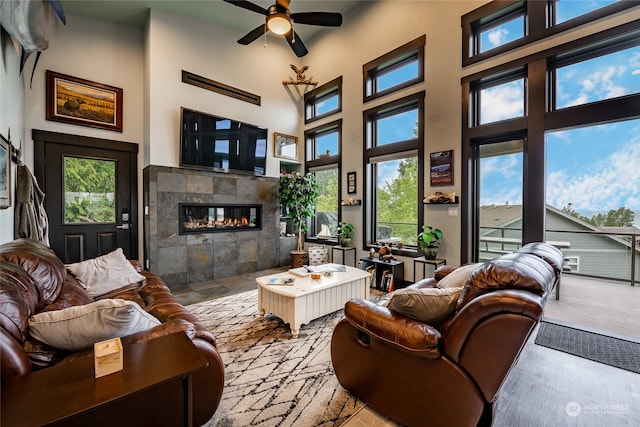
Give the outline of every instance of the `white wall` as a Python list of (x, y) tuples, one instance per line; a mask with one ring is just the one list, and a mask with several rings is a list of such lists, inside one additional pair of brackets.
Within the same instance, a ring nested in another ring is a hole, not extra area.
[[(357, 171), (357, 198), (364, 198), (364, 176), (362, 163), (363, 135), (362, 111), (416, 92), (425, 90), (425, 169), (429, 164), (429, 153), (454, 149), (454, 185), (430, 188), (429, 173), (425, 173), (425, 196), (437, 191), (460, 194), (461, 182), (460, 164), (461, 154), (461, 88), (461, 16), (487, 2), (484, 1), (384, 1), (366, 3), (347, 15), (342, 28), (325, 31), (322, 36), (309, 45), (310, 56), (302, 62), (310, 66), (309, 71), (321, 84), (343, 75), (343, 184), (342, 195), (346, 195), (346, 172)], [(362, 65), (418, 37), (426, 34), (425, 59), (425, 83), (402, 90), (395, 94), (363, 104)], [(418, 207), (425, 210), (424, 222), (443, 230), (445, 236), (438, 257), (446, 257), (449, 264), (459, 264), (460, 216), (448, 216), (448, 206), (424, 206)], [(362, 224), (363, 206), (342, 208), (342, 220), (356, 224)], [(412, 279), (414, 265), (409, 258), (405, 260), (405, 279)], [(355, 232), (355, 241), (360, 242), (362, 238), (361, 225)]]
[[(9, 138), (9, 129), (12, 143), (18, 147), (24, 145), (24, 98), (23, 94), (24, 88), (19, 73), (20, 56), (8, 37), (3, 34), (0, 55), (0, 132), (5, 138)], [(12, 203), (10, 208), (0, 210), (0, 244), (13, 240), (13, 231), (14, 205), (15, 197), (14, 193), (15, 183), (15, 164), (11, 164), (12, 174), (10, 183)], [(28, 72), (24, 73), (30, 76), (30, 69), (25, 68)]]
[[(147, 76), (149, 84), (149, 159), (148, 164), (179, 167), (180, 106), (268, 128), (268, 151), (267, 176), (279, 176), (279, 162), (273, 158), (273, 131), (296, 135), (298, 130), (300, 102), (292, 100), (282, 82), (292, 73), (288, 64), (297, 62), (297, 58), (283, 40), (269, 36), (267, 47), (259, 40), (248, 46), (237, 45), (236, 40), (243, 35), (241, 30), (235, 30), (152, 10), (147, 31), (147, 68), (152, 71)], [(261, 96), (261, 105), (256, 105), (181, 82), (182, 69), (216, 81)]]

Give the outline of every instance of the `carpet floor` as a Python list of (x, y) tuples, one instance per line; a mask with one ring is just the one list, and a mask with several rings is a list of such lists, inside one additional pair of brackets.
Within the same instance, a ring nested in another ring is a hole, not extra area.
[(573, 328), (555, 323), (542, 321), (535, 342), (536, 344), (594, 361), (640, 374), (640, 343)]
[(340, 426), (364, 404), (348, 394), (339, 384), (333, 372), (330, 355), (330, 341), (334, 327), (343, 316), (342, 310), (315, 320), (302, 327), (297, 338), (292, 337), (288, 326), (278, 318), (269, 314), (262, 317), (257, 312), (257, 289), (248, 292), (186, 306), (216, 337), (219, 350), (225, 366), (225, 386), (220, 405), (213, 418), (207, 423), (206, 427), (285, 426), (307, 427), (316, 426)]

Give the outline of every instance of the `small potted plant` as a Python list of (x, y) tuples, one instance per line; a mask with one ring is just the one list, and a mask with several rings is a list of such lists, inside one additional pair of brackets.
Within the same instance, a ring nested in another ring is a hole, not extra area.
[(443, 237), (443, 233), (440, 229), (432, 227), (433, 226), (423, 225), (422, 227), (423, 231), (418, 235), (418, 242), (420, 249), (424, 252), (425, 258), (431, 260), (436, 259), (439, 246), (441, 241)]
[(351, 243), (351, 234), (354, 230), (354, 226), (352, 224), (340, 221), (338, 231), (339, 236), (340, 246), (345, 247), (349, 247)]
[(277, 195), (280, 205), (285, 209), (297, 228), (297, 245), (295, 251), (291, 251), (293, 268), (300, 267), (305, 264), (307, 253), (304, 249), (304, 232), (309, 231), (308, 219), (314, 215), (315, 211), (315, 206), (318, 194), (318, 187), (315, 180), (315, 175), (311, 174), (303, 175), (299, 173), (282, 173), (279, 179), (277, 189)]

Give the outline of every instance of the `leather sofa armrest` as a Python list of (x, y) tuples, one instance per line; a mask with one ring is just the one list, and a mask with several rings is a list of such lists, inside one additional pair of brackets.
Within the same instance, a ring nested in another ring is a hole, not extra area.
[[(352, 299), (345, 304), (345, 317), (350, 324), (360, 331), (373, 336), (405, 353), (415, 356), (431, 359), (440, 358), (440, 352), (438, 346), (440, 338), (440, 332), (430, 325), (414, 320), (400, 314), (393, 312), (386, 307), (377, 305), (367, 300), (359, 299)], [(364, 345), (368, 344), (365, 337), (361, 337)]]

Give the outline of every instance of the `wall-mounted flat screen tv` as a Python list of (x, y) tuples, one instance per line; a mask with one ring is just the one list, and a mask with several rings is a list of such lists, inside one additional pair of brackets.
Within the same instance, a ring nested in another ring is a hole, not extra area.
[(219, 171), (241, 172), (262, 175), (266, 174), (267, 136), (267, 129), (227, 118), (219, 117), (181, 107), (181, 145), (180, 162), (181, 166), (198, 168)]

